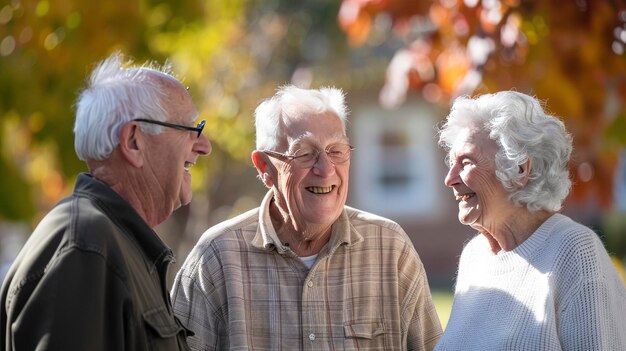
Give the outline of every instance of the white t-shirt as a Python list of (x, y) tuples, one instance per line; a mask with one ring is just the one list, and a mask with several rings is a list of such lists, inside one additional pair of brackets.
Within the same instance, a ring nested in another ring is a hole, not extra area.
[(299, 256), (299, 257), (302, 261), (307, 267), (307, 268), (311, 269), (311, 268), (316, 261), (318, 254), (314, 254), (316, 255), (306, 256)]

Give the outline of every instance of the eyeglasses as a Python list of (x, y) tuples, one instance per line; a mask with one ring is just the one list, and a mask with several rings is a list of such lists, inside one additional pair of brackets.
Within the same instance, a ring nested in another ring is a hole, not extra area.
[[(287, 159), (294, 162), (295, 165), (304, 168), (312, 167), (317, 162), (322, 151), (321, 150), (309, 147), (305, 147), (296, 151), (293, 155), (278, 152), (270, 150), (262, 150), (260, 151), (271, 156)], [(324, 150), (333, 164), (340, 164), (345, 162), (351, 158), (351, 152), (356, 148), (348, 144), (334, 144), (329, 146)]]
[(133, 119), (133, 121), (149, 123), (163, 126), (180, 130), (192, 131), (197, 132), (197, 137), (199, 138), (202, 132), (206, 122), (204, 119), (199, 122), (196, 127), (193, 127), (165, 122), (154, 120), (139, 118), (137, 119)]

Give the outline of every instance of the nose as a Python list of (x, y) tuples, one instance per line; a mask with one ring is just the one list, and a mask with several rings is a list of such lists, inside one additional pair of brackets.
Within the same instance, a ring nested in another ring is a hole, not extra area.
[(210, 154), (212, 150), (212, 146), (210, 142), (207, 137), (202, 134), (197, 138), (197, 139), (195, 143), (194, 144), (193, 151), (197, 153), (202, 156), (205, 156)]
[(452, 187), (460, 183), (459, 174), (459, 169), (458, 165), (455, 165), (451, 166), (444, 180), (444, 184), (449, 187)]
[(326, 151), (320, 151), (317, 156), (315, 164), (313, 166), (313, 170), (314, 174), (322, 176), (327, 176), (332, 175), (335, 171), (335, 164), (331, 160)]

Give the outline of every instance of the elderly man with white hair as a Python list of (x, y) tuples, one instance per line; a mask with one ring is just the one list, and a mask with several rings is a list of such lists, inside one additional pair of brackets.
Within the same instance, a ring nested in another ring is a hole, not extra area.
[(441, 326), (433, 305), (424, 268), (409, 238), (399, 225), (387, 219), (345, 206), (348, 188), (350, 157), (354, 149), (346, 134), (347, 110), (342, 92), (335, 88), (304, 89), (288, 86), (280, 89), (275, 96), (261, 103), (256, 110), (256, 149), (252, 153), (252, 160), (262, 182), (269, 190), (259, 207), (209, 229), (191, 252), (176, 278), (172, 294), (175, 313), (187, 328), (196, 334), (189, 338), (190, 348), (201, 350), (432, 350), (441, 333)]
[(152, 229), (171, 215), (174, 210), (189, 203), (192, 197), (190, 168), (200, 156), (209, 154), (212, 146), (202, 134), (204, 121), (196, 122), (198, 112), (185, 86), (171, 74), (168, 68), (150, 64), (139, 66), (124, 61), (121, 54), (115, 53), (103, 61), (93, 70), (87, 85), (78, 98), (74, 130), (76, 154), (88, 164), (89, 172), (78, 175), (73, 194), (60, 202), (43, 218), (18, 255), (1, 289), (0, 324), (0, 350), (187, 350), (186, 338), (187, 332), (173, 314), (166, 284), (167, 268), (174, 258), (172, 252)]

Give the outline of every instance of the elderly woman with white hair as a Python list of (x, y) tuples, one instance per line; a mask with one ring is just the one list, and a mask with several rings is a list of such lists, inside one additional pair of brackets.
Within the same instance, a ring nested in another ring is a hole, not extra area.
[(626, 291), (602, 243), (593, 231), (558, 212), (571, 187), (567, 166), (572, 150), (571, 138), (560, 119), (545, 113), (538, 99), (518, 92), (504, 91), (475, 98), (461, 97), (457, 99), (440, 131), (440, 145), (448, 152), (449, 170), (444, 183), (453, 190), (458, 206), (458, 220), (479, 232), (465, 246), (461, 255), (451, 316), (446, 329), (436, 348), (440, 350), (626, 350)]

